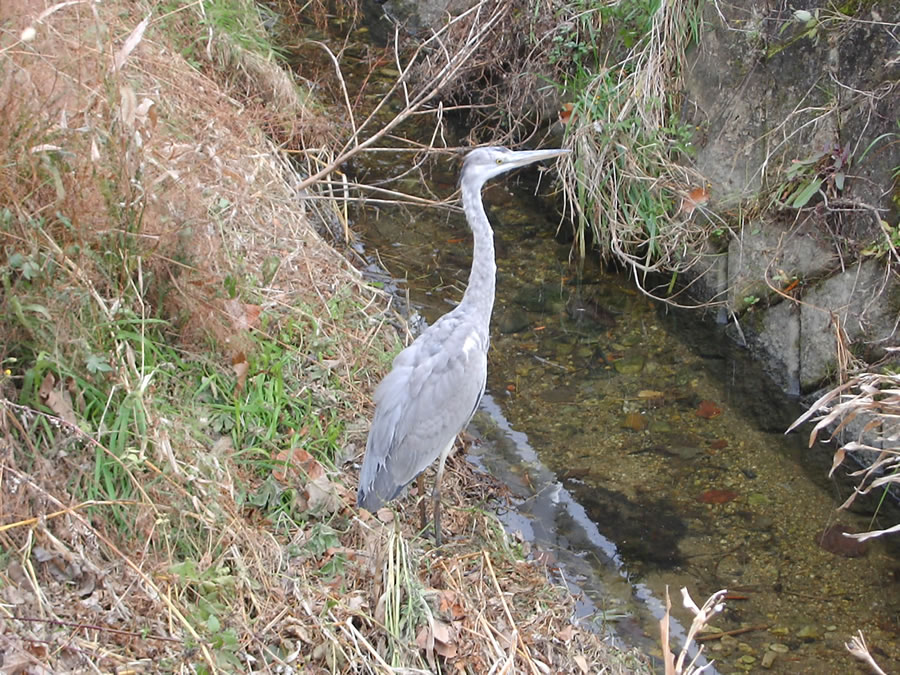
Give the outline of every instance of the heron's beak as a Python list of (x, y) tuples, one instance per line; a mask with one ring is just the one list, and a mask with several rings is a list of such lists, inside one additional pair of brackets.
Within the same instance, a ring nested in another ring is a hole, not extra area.
[(511, 152), (512, 156), (506, 164), (510, 168), (515, 168), (528, 165), (532, 163), (561, 156), (572, 152), (568, 149), (540, 149), (542, 150), (520, 151)]

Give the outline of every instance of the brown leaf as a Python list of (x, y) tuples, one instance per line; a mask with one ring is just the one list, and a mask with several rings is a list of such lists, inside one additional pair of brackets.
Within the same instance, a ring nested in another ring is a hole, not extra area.
[(722, 410), (714, 402), (707, 400), (700, 401), (700, 403), (696, 411), (696, 416), (706, 419), (712, 419), (722, 414)]
[(232, 323), (233, 328), (237, 331), (245, 331), (255, 327), (258, 323), (261, 312), (261, 307), (257, 305), (243, 303), (234, 297), (225, 301), (225, 309)]
[(68, 391), (59, 391), (55, 389), (56, 380), (54, 375), (48, 372), (45, 376), (39, 389), (39, 396), (45, 405), (50, 408), (52, 412), (69, 424), (76, 425), (77, 420), (71, 398)]
[(306, 485), (306, 496), (309, 510), (331, 514), (336, 513), (341, 510), (343, 506), (343, 502), (337, 494), (333, 484), (327, 476), (323, 475), (315, 479), (309, 481)]
[(563, 642), (566, 643), (573, 638), (575, 632), (575, 628), (572, 624), (568, 624), (561, 630), (557, 633), (557, 638)]
[(455, 656), (457, 652), (456, 639), (456, 631), (448, 624), (439, 620), (434, 620), (432, 628), (434, 641), (434, 649), (437, 654), (445, 658), (451, 658)]
[(416, 644), (419, 649), (428, 649), (431, 642), (433, 645), (433, 639), (428, 626), (422, 626), (419, 630), (416, 637)]
[(44, 401), (52, 390), (56, 381), (55, 377), (52, 372), (47, 372), (41, 383), (38, 393), (42, 401)]
[(298, 480), (304, 482), (317, 480), (325, 476), (325, 472), (321, 465), (312, 455), (302, 448), (294, 448), (279, 452), (276, 456), (278, 468), (273, 470), (273, 477), (282, 482), (288, 482), (292, 480)]
[(733, 500), (739, 495), (736, 492), (724, 489), (711, 489), (702, 493), (697, 499), (701, 502), (709, 504), (722, 504)]
[(237, 378), (235, 386), (236, 393), (242, 392), (244, 388), (249, 370), (249, 363), (244, 353), (239, 351), (232, 359), (232, 368), (236, 374)]
[(463, 606), (460, 602), (456, 592), (448, 589), (439, 591), (439, 610), (444, 614), (454, 620), (462, 619), (465, 615), (465, 610)]
[(825, 529), (821, 534), (816, 536), (816, 543), (823, 549), (833, 554), (845, 557), (859, 557), (865, 554), (868, 548), (867, 544), (850, 537), (845, 536), (845, 533), (853, 533), (852, 529), (840, 524), (833, 524)]
[(419, 649), (426, 651), (426, 659), (428, 662), (430, 667), (433, 669), (435, 665), (434, 656), (434, 638), (430, 627), (426, 625), (421, 627), (416, 636), (416, 643)]
[(634, 431), (642, 431), (647, 428), (648, 422), (645, 415), (638, 412), (627, 413), (621, 425), (624, 428), (630, 429)]
[(446, 643), (435, 641), (435, 652), (440, 656), (447, 658), (454, 658), (457, 654), (457, 647), (455, 643)]
[(709, 194), (708, 190), (702, 187), (692, 189), (683, 199), (680, 210), (680, 212), (688, 216), (692, 214), (696, 207), (701, 206), (709, 201)]

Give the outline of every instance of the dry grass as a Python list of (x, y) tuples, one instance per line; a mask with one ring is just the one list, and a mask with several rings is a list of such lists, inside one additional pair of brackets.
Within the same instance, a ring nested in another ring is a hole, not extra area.
[[(645, 291), (647, 273), (660, 272), (677, 275), (698, 264), (716, 225), (700, 216), (708, 196), (703, 178), (683, 162), (687, 155), (684, 132), (678, 129), (672, 101), (680, 89), (684, 54), (692, 39), (696, 39), (697, 5), (693, 0), (683, 0), (664, 4), (648, 18), (646, 32), (622, 58), (610, 53), (605, 57), (610, 64), (582, 74), (575, 87), (581, 92), (571, 111), (567, 135), (575, 149), (575, 159), (562, 169), (561, 175), (569, 205), (576, 223), (576, 246), (583, 257), (591, 237), (602, 255), (616, 259), (631, 271), (638, 286)], [(673, 285), (648, 291), (670, 302)]]
[[(886, 499), (890, 491), (896, 491), (900, 482), (900, 375), (887, 373), (867, 373), (856, 375), (824, 394), (790, 427), (789, 432), (818, 414), (817, 421), (810, 434), (810, 447), (814, 444), (822, 430), (831, 430), (829, 442), (840, 438), (841, 444), (834, 454), (831, 475), (852, 455), (861, 467), (848, 475), (858, 480), (858, 486), (840, 508), (849, 508), (858, 495), (864, 495), (876, 490)], [(874, 537), (900, 532), (900, 524), (895, 524), (884, 529), (858, 534), (844, 534), (861, 541)]]
[[(572, 626), (573, 598), (549, 584), (543, 567), (520, 560), (492, 516), (477, 510), (451, 510), (448, 527), (462, 535), (440, 552), (431, 551), (410, 525), (419, 515), (411, 499), (397, 513), (361, 518), (353, 506), (351, 463), (361, 445), (368, 395), (397, 339), (382, 328), (386, 298), (361, 283), (359, 275), (314, 232), (314, 203), (298, 191), (302, 180), (261, 131), (287, 113), (302, 121), (312, 114), (277, 74), (257, 94), (247, 90), (257, 77), (233, 78), (233, 58), (190, 66), (173, 48), (163, 27), (173, 14), (144, 21), (148, 5), (86, 2), (47, 6), (39, 0), (15, 0), (0, 7), (0, 192), (2, 227), (0, 319), (0, 530), (4, 668), (17, 672), (396, 672), (441, 668), (472, 672), (559, 672), (573, 669), (626, 673), (640, 667), (634, 657), (615, 656), (598, 636)], [(284, 429), (276, 416), (267, 456), (254, 455), (207, 419), (216, 401), (228, 402), (238, 424), (258, 427), (271, 407), (286, 413), (291, 402), (305, 401), (308, 427)], [(448, 488), (468, 504), (485, 498), (483, 479), (457, 459)], [(275, 394), (251, 411), (249, 395), (271, 381)], [(176, 8), (181, 27), (194, 27), (196, 3)], [(276, 485), (275, 503), (259, 501)], [(329, 441), (327, 453), (310, 443)]]

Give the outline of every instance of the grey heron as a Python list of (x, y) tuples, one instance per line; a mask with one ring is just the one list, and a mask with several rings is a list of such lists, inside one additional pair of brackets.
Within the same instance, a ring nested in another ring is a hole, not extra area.
[(496, 267), (492, 229), (482, 203), (481, 190), (486, 181), (513, 169), (570, 152), (562, 149), (515, 151), (500, 147), (484, 147), (470, 151), (466, 156), (460, 178), (463, 210), (474, 237), (473, 259), (467, 287), (460, 303), (423, 332), (393, 360), (392, 369), (376, 389), (374, 418), (368, 436), (358, 489), (357, 505), (373, 513), (385, 503), (397, 497), (403, 489), (438, 458), (439, 462), (432, 495), (436, 544), (441, 545), (440, 504), (440, 487), (446, 460), (457, 436), (469, 423), (485, 391), (489, 339), (489, 325), (494, 302)]

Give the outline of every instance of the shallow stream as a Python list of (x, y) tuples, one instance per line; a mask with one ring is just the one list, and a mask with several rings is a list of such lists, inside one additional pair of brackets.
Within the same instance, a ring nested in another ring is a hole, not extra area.
[[(691, 616), (682, 607), (679, 589), (686, 587), (699, 605), (715, 590), (728, 589), (730, 598), (712, 626), (729, 634), (703, 643), (718, 672), (829, 673), (858, 672), (843, 644), (860, 629), (884, 670), (900, 673), (898, 559), (882, 542), (832, 553), (819, 544), (824, 531), (835, 523), (857, 532), (870, 528), (870, 518), (834, 510), (847, 495), (847, 488), (826, 480), (831, 453), (806, 448), (806, 433), (784, 436), (783, 432), (802, 409), (779, 394), (719, 328), (698, 313), (673, 313), (646, 298), (625, 278), (587, 263), (579, 276), (569, 264), (569, 247), (555, 239), (558, 221), (533, 195), (535, 171), (494, 181), (484, 192), (498, 247), (498, 279), (487, 395), (473, 426), (485, 442), (470, 451), (470, 458), (509, 485), (516, 498), (500, 512), (510, 531), (584, 595), (579, 610), (585, 620), (658, 656), (658, 626), (668, 585), (672, 598), (676, 645)], [(358, 209), (352, 226), (383, 265), (429, 322), (459, 301), (468, 275), (471, 242), (463, 215), (442, 210), (386, 207)], [(452, 193), (459, 164), (446, 157), (430, 177), (430, 189), (443, 196)], [(370, 166), (357, 180), (375, 183), (380, 168)]]

